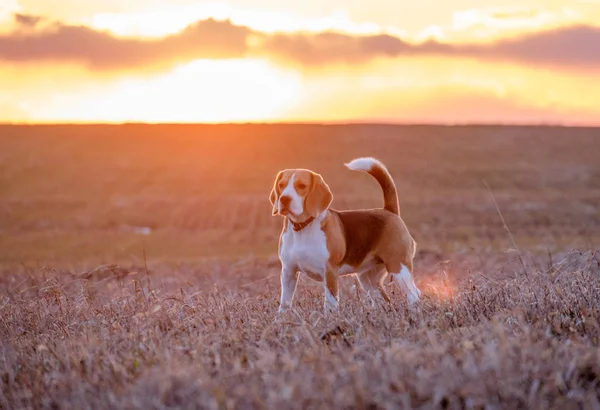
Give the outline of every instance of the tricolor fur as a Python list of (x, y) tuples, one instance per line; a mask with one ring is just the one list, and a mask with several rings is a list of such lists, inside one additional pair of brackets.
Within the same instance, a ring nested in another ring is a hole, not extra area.
[(420, 292), (413, 282), (412, 273), (416, 244), (400, 216), (399, 202), (394, 181), (384, 164), (373, 158), (358, 158), (345, 165), (351, 170), (367, 172), (378, 181), (383, 191), (384, 208), (339, 211), (329, 208), (334, 197), (321, 175), (306, 169), (287, 169), (279, 172), (270, 195), (274, 215), (285, 216), (279, 243), (279, 256), (282, 264), (280, 313), (291, 307), (300, 271), (310, 278), (324, 283), (324, 303), (326, 312), (337, 308), (339, 302), (338, 279), (342, 275), (357, 274), (362, 287), (370, 294), (378, 295), (389, 303), (389, 297), (383, 286), (383, 282), (388, 273), (392, 274), (394, 280), (406, 294), (410, 305), (419, 300)]

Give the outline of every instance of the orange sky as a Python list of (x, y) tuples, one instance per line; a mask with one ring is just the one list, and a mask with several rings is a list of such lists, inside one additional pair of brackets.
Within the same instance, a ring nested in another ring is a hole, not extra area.
[(494, 0), (461, 0), (405, 2), (394, 0), (309, 0), (284, 2), (277, 0), (192, 1), (188, 0), (107, 0), (100, 2), (85, 0), (3, 0), (0, 4), (0, 122), (98, 122), (363, 121), (464, 123), (468, 122), (535, 123), (600, 125), (600, 22), (600, 0)]

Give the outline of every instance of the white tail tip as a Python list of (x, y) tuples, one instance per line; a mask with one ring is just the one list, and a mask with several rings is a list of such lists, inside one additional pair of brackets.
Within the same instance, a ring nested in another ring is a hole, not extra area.
[(365, 157), (361, 158), (357, 158), (344, 165), (351, 170), (358, 171), (364, 171), (368, 172), (376, 165), (383, 165), (377, 159), (370, 157)]

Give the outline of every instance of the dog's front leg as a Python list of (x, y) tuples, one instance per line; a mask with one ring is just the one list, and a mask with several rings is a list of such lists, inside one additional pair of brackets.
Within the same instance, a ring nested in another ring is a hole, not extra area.
[(328, 268), (326, 271), (324, 283), (325, 296), (324, 305), (325, 314), (331, 313), (337, 310), (339, 305), (339, 294), (338, 277), (336, 273), (332, 269)]
[(287, 266), (283, 265), (281, 275), (281, 298), (280, 302), (279, 313), (282, 313), (286, 311), (291, 307), (297, 283), (298, 279), (298, 272), (296, 266)]

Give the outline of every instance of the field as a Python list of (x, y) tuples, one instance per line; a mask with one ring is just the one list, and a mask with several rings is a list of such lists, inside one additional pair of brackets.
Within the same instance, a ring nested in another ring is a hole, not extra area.
[[(0, 126), (0, 408), (257, 409), (535, 408), (600, 409), (600, 129), (555, 127), (336, 125), (126, 125)], [(307, 279), (300, 280), (293, 312), (277, 319), (280, 265), (276, 253), (281, 220), (272, 216), (268, 195), (277, 170), (302, 166), (322, 174), (334, 193), (334, 209), (381, 206), (379, 185), (367, 175), (346, 170), (342, 163), (368, 154), (384, 160), (397, 182), (402, 215), (418, 244), (414, 276), (425, 297), (416, 309), (409, 309), (402, 294), (389, 284), (393, 305), (371, 308), (349, 278), (341, 280), (341, 313), (325, 318), (322, 312), (322, 286)]]

